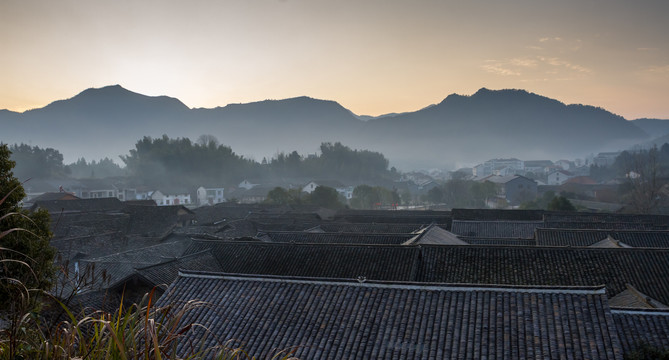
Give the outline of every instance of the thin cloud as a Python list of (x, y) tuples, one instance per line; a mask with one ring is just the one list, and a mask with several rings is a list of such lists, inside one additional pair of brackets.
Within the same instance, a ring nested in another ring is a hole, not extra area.
[(571, 63), (571, 62), (555, 57), (541, 57), (541, 56), (537, 58), (542, 62), (549, 65), (554, 67), (570, 69), (571, 70), (582, 73), (590, 73), (591, 71), (590, 69), (580, 65)]
[(527, 58), (515, 58), (510, 60), (510, 64), (521, 67), (526, 67), (533, 68), (537, 67), (538, 63), (539, 62), (535, 59)]
[(482, 65), (482, 68), (487, 72), (503, 76), (520, 76), (521, 74), (520, 72), (506, 67), (501, 63), (488, 63), (490, 64), (486, 64)]
[(650, 73), (659, 74), (669, 74), (669, 63), (668, 65), (652, 66), (645, 68), (645, 71)]
[(502, 76), (519, 76), (524, 75), (531, 79), (536, 78), (543, 79), (547, 78), (565, 80), (591, 73), (593, 71), (586, 67), (561, 58), (555, 57), (536, 56), (534, 57), (521, 57), (502, 60), (488, 60), (480, 67), (487, 72)]
[(539, 39), (539, 42), (543, 42), (541, 43), (548, 42), (561, 42), (563, 39), (560, 37), (543, 37)]

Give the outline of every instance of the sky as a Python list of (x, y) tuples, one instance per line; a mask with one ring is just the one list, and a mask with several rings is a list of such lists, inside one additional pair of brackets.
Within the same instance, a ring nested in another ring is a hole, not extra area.
[(69, 98), (88, 88), (118, 84), (140, 94), (174, 96), (193, 108), (304, 96), (336, 101), (356, 114), (373, 115), (416, 110), (440, 101), (453, 92), (468, 96), (483, 87), (491, 89), (523, 89), (568, 103), (580, 103), (602, 107), (630, 119), (645, 117), (669, 118), (669, 0), (505, 0), (433, 0), (398, 1), (394, 0), (113, 0), (0, 0), (0, 109), (19, 111), (42, 107), (53, 101)]

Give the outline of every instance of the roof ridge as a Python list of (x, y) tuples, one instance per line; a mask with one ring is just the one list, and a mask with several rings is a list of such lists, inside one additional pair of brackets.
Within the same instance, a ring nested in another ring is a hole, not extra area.
[(206, 249), (201, 251), (188, 254), (166, 260), (166, 261), (154, 264), (136, 268), (135, 270), (139, 271), (140, 270), (145, 270), (150, 268), (159, 266), (167, 264), (172, 262), (176, 262), (182, 260), (202, 255), (206, 253), (211, 253), (211, 249)]
[(205, 278), (234, 281), (280, 282), (286, 283), (324, 285), (345, 286), (360, 286), (382, 288), (392, 288), (416, 290), (451, 291), (487, 291), (533, 293), (569, 293), (592, 294), (606, 294), (605, 285), (591, 286), (552, 286), (481, 284), (458, 283), (454, 284), (442, 283), (433, 283), (368, 280), (362, 276), (357, 279), (317, 278), (270, 275), (246, 274), (222, 273), (179, 269), (178, 277), (187, 278)]

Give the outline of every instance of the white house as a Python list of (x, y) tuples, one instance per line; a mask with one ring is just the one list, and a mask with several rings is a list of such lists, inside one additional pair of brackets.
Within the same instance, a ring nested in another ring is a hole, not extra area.
[(155, 201), (158, 206), (175, 205), (187, 205), (191, 204), (191, 198), (190, 194), (163, 194), (160, 190), (156, 190), (150, 194), (150, 198)]
[(338, 190), (346, 188), (346, 186), (341, 183), (337, 181), (325, 180), (322, 180), (318, 181), (312, 181), (307, 184), (302, 188), (302, 192), (305, 192), (310, 194), (319, 186), (324, 186), (333, 188)]
[(347, 186), (337, 181), (312, 181), (302, 187), (302, 191), (310, 194), (319, 186), (324, 186), (333, 188), (341, 195), (347, 200), (352, 199), (354, 187), (352, 186)]
[(197, 202), (199, 206), (208, 205), (213, 205), (224, 202), (226, 201), (224, 195), (224, 188), (206, 188), (201, 186), (197, 190)]
[(354, 188), (353, 186), (347, 186), (349, 187), (337, 188), (336, 187), (336, 191), (341, 195), (347, 200), (351, 200), (353, 196), (353, 192)]
[(508, 168), (508, 170), (503, 171), (507, 174), (510, 175), (524, 172), (524, 162), (516, 158), (501, 158), (497, 159), (492, 159), (487, 161), (482, 164), (476, 165), (473, 169), (473, 175), (477, 178), (482, 178), (491, 175), (495, 174), (496, 169)]
[(259, 185), (259, 184), (252, 183), (252, 182), (246, 179), (245, 178), (238, 186), (239, 188), (243, 188), (247, 190), (249, 190)]
[(573, 174), (567, 171), (563, 170), (558, 170), (549, 174), (548, 177), (547, 182), (548, 180), (548, 185), (561, 185), (565, 183), (566, 181), (574, 176)]
[(566, 160), (559, 160), (555, 162), (555, 165), (563, 169), (564, 170), (570, 170), (571, 166), (572, 168), (572, 164), (570, 161)]
[(554, 165), (553, 161), (547, 160), (531, 160), (527, 161), (524, 161), (524, 167), (525, 173), (532, 173), (537, 175), (546, 174), (546, 169)]

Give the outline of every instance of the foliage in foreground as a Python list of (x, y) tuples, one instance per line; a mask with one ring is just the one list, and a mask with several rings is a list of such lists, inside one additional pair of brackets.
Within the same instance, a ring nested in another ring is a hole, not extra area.
[[(0, 313), (10, 311), (23, 302), (26, 298), (26, 289), (33, 289), (48, 290), (52, 284), (55, 275), (54, 260), (55, 251), (49, 244), (51, 233), (49, 228), (50, 218), (46, 210), (31, 212), (21, 209), (20, 204), (25, 195), (21, 182), (13, 175), (14, 161), (10, 160), (11, 152), (7, 145), (0, 144), (0, 247), (6, 249), (0, 253)], [(27, 298), (33, 300), (33, 306), (37, 305), (38, 297), (34, 295)]]
[(653, 346), (647, 343), (641, 343), (637, 344), (634, 350), (628, 352), (624, 354), (624, 359), (629, 360), (669, 360), (669, 348), (664, 348), (664, 349)]
[[(256, 359), (242, 349), (229, 346), (230, 341), (216, 341), (217, 346), (204, 348), (206, 337), (195, 341), (188, 337), (190, 330), (201, 325), (181, 323), (184, 315), (195, 308), (210, 306), (205, 303), (193, 301), (175, 306), (156, 307), (153, 301), (154, 291), (146, 295), (141, 305), (133, 305), (125, 309), (121, 304), (117, 310), (111, 313), (84, 309), (76, 316), (66, 305), (53, 299), (66, 313), (65, 319), (56, 323), (52, 326), (47, 325), (48, 321), (41, 313), (29, 312), (20, 317), (20, 321), (0, 331), (0, 359), (222, 359)], [(295, 349), (288, 349), (273, 356), (272, 359), (289, 359)]]

